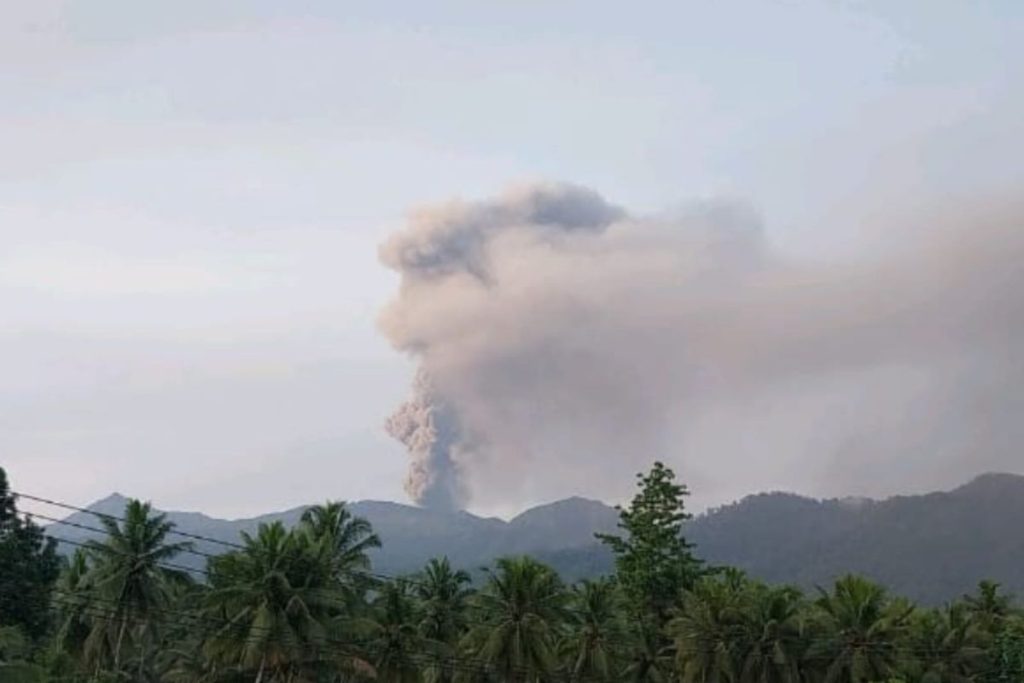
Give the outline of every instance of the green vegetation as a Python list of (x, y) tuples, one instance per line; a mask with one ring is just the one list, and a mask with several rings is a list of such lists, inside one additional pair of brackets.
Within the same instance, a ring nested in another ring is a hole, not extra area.
[(995, 583), (983, 582), (975, 593), (941, 608), (922, 608), (859, 576), (847, 576), (812, 595), (793, 587), (765, 585), (732, 568), (706, 567), (683, 536), (685, 490), (661, 463), (640, 478), (638, 495), (621, 513), (620, 535), (600, 536), (616, 557), (613, 575), (568, 586), (553, 569), (531, 557), (500, 558), (476, 585), (446, 559), (432, 560), (419, 574), (397, 578), (373, 575), (367, 552), (381, 543), (369, 525), (338, 502), (310, 508), (293, 529), (276, 522), (243, 535), (222, 554), (209, 553), (205, 571), (183, 571), (180, 558), (200, 552), (147, 504), (131, 500), (117, 518), (98, 517), (106, 538), (85, 544), (59, 568), (54, 548), (39, 528), (19, 515), (0, 473), (0, 683), (320, 683), (373, 680), (398, 683), (513, 683), (637, 681), (699, 683), (1017, 683), (1024, 681), (1024, 615)]

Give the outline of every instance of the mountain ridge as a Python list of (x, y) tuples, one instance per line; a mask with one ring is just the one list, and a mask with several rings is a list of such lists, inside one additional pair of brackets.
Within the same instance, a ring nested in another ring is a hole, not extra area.
[[(1024, 476), (1006, 473), (986, 473), (950, 490), (880, 499), (844, 498), (818, 499), (787, 492), (757, 493), (701, 513), (688, 523), (686, 533), (708, 564), (736, 566), (763, 580), (811, 587), (826, 584), (845, 572), (862, 573), (887, 585), (895, 591), (926, 602), (942, 602), (968, 591), (981, 579), (997, 580), (1013, 591), (1024, 592), (1024, 530), (1014, 520), (1024, 519)], [(569, 581), (611, 571), (613, 557), (593, 536), (617, 530), (618, 511), (600, 501), (576, 496), (529, 508), (508, 520), (420, 508), (395, 502), (366, 500), (349, 503), (353, 514), (368, 518), (384, 544), (372, 554), (374, 570), (390, 575), (417, 571), (430, 557), (446, 555), (457, 565), (474, 571), (505, 554), (531, 554), (555, 567)], [(297, 523), (305, 506), (248, 518), (223, 520), (198, 512), (166, 512), (180, 531), (236, 544), (242, 531), (253, 533), (261, 522), (279, 521), (289, 526)], [(127, 499), (116, 492), (88, 506), (93, 513), (119, 515)], [(55, 525), (54, 535), (77, 543), (95, 537), (95, 533), (69, 525)], [(65, 521), (85, 526), (97, 526), (94, 514), (78, 512)], [(196, 549), (205, 553), (225, 552), (222, 542), (196, 541)], [(184, 554), (176, 562), (201, 569), (205, 558)]]

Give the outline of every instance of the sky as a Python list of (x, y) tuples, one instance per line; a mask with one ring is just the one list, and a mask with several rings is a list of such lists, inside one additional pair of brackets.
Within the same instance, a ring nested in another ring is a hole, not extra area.
[[(407, 500), (402, 483), (408, 460), (403, 447), (384, 432), (384, 420), (407, 395), (415, 364), (380, 335), (376, 321), (400, 282), (378, 259), (378, 246), (403, 225), (411, 208), (448, 199), (489, 197), (511, 183), (540, 179), (579, 182), (633, 213), (657, 213), (709, 198), (740, 199), (757, 210), (773, 243), (795, 258), (836, 259), (870, 249), (893, 217), (958, 197), (1014, 192), (1024, 173), (1024, 5), (1010, 0), (970, 3), (942, 0), (891, 2), (768, 1), (599, 3), (591, 2), (175, 2), (0, 0), (0, 457), (18, 490), (83, 504), (115, 490), (169, 507), (237, 517), (329, 498)], [(584, 477), (557, 492), (615, 499), (629, 493), (629, 480), (618, 490), (589, 491)], [(477, 513), (506, 515), (540, 500), (471, 503)], [(836, 480), (805, 494), (851, 494)], [(704, 503), (725, 502), (725, 490), (704, 492)]]

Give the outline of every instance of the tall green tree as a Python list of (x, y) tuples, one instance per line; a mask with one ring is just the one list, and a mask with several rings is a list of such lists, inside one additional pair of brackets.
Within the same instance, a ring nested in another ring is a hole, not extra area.
[(6, 472), (0, 467), (0, 626), (15, 626), (31, 641), (43, 638), (50, 626), (50, 606), (53, 587), (61, 569), (54, 541), (45, 537), (42, 530), (28, 518), (19, 515), (15, 499), (10, 492)]
[(611, 549), (615, 557), (615, 576), (625, 594), (633, 644), (624, 672), (631, 681), (658, 683), (666, 678), (667, 649), (671, 644), (663, 631), (684, 590), (692, 588), (705, 571), (701, 561), (694, 554), (692, 545), (684, 537), (684, 524), (690, 517), (685, 508), (685, 498), (689, 493), (685, 485), (676, 482), (674, 472), (660, 462), (655, 462), (650, 472), (637, 474), (639, 491), (626, 508), (619, 508), (621, 534), (598, 534), (597, 538)]
[(478, 663), (495, 672), (500, 680), (512, 683), (532, 683), (550, 676), (555, 672), (558, 663), (556, 651), (558, 634), (565, 622), (567, 594), (561, 581), (552, 569), (528, 557), (499, 559), (486, 584), (475, 597), (474, 624), (464, 639), (464, 645)]
[(608, 546), (615, 555), (616, 575), (632, 605), (640, 607), (655, 617), (659, 626), (664, 623), (683, 589), (690, 588), (703, 573), (702, 563), (693, 553), (693, 545), (684, 538), (683, 525), (691, 516), (685, 511), (685, 498), (690, 494), (684, 484), (676, 483), (673, 471), (660, 462), (656, 462), (649, 473), (637, 475), (640, 490), (627, 508), (620, 508), (619, 526), (623, 535), (598, 534), (597, 538)]

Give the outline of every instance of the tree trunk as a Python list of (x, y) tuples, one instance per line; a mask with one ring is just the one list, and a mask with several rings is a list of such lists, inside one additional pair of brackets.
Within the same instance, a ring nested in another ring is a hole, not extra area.
[(127, 617), (125, 614), (122, 618), (115, 647), (114, 658), (114, 669), (116, 673), (120, 671), (119, 663), (120, 661), (120, 655), (123, 642), (127, 627)]
[(141, 642), (139, 654), (138, 677), (140, 682), (143, 680), (144, 664), (146, 652), (146, 648), (145, 633), (142, 633), (140, 640)]

